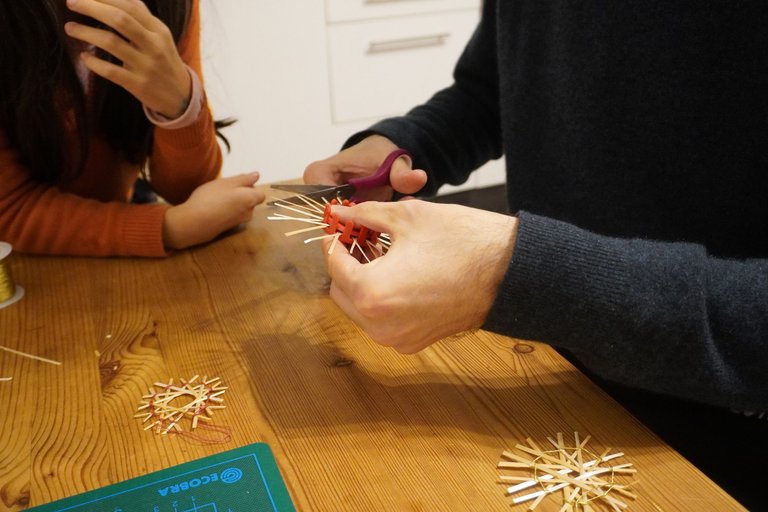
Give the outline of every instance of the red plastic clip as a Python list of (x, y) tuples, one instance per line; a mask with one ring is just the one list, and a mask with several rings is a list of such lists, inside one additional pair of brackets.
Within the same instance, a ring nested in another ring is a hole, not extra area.
[(341, 203), (336, 199), (332, 199), (329, 203), (325, 205), (323, 222), (329, 225), (325, 228), (325, 232), (329, 234), (340, 233), (339, 240), (346, 244), (353, 244), (356, 240), (358, 245), (364, 247), (367, 241), (375, 245), (378, 241), (380, 233), (376, 231), (371, 230), (365, 226), (358, 225), (352, 222), (342, 222), (337, 215), (331, 212), (331, 207), (335, 205), (350, 206), (355, 206), (354, 202), (344, 199)]

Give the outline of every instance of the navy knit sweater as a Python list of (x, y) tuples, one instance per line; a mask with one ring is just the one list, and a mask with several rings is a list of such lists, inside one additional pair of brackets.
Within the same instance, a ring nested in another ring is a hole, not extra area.
[(416, 166), (428, 170), (430, 181), (423, 194), (433, 193), (442, 183), (461, 183), (485, 161), (506, 155), (509, 208), (521, 219), (514, 255), (484, 327), (513, 337), (540, 340), (568, 350), (598, 376), (635, 387), (730, 408), (768, 411), (768, 3), (763, 1), (633, 0), (617, 2), (586, 0), (485, 0), (480, 24), (455, 69), (455, 83), (403, 117), (384, 120), (370, 128), (413, 152)]

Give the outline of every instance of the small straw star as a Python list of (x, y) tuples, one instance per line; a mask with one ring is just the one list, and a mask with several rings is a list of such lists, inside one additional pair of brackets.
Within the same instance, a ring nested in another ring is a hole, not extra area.
[(508, 475), (500, 475), (500, 481), (506, 483), (517, 482), (506, 489), (509, 496), (530, 490), (512, 499), (513, 505), (532, 501), (527, 510), (533, 510), (547, 497), (560, 492), (563, 502), (560, 512), (585, 512), (596, 510), (598, 504), (607, 507), (614, 512), (622, 512), (628, 508), (628, 504), (617, 497), (635, 499), (636, 495), (629, 491), (630, 484), (622, 484), (617, 481), (618, 475), (630, 475), (636, 473), (631, 463), (615, 464), (609, 462), (624, 455), (621, 451), (609, 455), (610, 449), (606, 449), (599, 457), (585, 448), (590, 437), (580, 440), (578, 432), (574, 432), (574, 446), (565, 445), (562, 433), (558, 433), (556, 439), (548, 438), (554, 449), (543, 450), (532, 439), (527, 439), (527, 445), (517, 444), (516, 448), (525, 455), (504, 451), (497, 467), (508, 470), (529, 472), (528, 476)]
[(197, 428), (199, 421), (210, 422), (215, 410), (226, 408), (223, 404), (223, 395), (228, 388), (221, 385), (219, 377), (209, 379), (206, 375), (195, 385), (200, 375), (196, 375), (188, 380), (180, 379), (181, 385), (174, 385), (172, 378), (168, 383), (154, 382), (154, 389), (149, 389), (138, 408), (138, 412), (134, 417), (143, 418), (142, 423), (148, 423), (144, 430), (154, 429), (156, 433), (164, 434), (182, 432), (181, 422), (185, 418), (190, 418), (190, 430)]

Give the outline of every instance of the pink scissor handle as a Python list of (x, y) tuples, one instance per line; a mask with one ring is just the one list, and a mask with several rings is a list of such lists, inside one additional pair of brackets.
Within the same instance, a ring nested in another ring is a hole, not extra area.
[[(353, 186), (356, 190), (361, 190), (368, 189), (390, 185), (390, 175), (392, 166), (396, 159), (402, 156), (406, 156), (411, 157), (410, 153), (404, 149), (396, 149), (389, 154), (382, 163), (373, 175), (364, 177), (350, 179), (348, 183)], [(360, 202), (353, 198), (352, 200), (356, 202)]]

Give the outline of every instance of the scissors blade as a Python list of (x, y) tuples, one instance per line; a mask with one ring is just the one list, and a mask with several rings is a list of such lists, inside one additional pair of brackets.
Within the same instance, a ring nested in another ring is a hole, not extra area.
[(279, 190), (291, 192), (304, 194), (316, 192), (329, 189), (335, 187), (333, 185), (321, 184), (271, 184), (271, 188)]
[(323, 203), (328, 202), (335, 198), (349, 198), (356, 188), (350, 184), (337, 185), (339, 186), (321, 185), (271, 185), (275, 189), (295, 192), (299, 195), (283, 199), (277, 199), (266, 203), (273, 206), (276, 202), (288, 202), (296, 204), (303, 204), (303, 202), (298, 196), (300, 195), (313, 200)]

